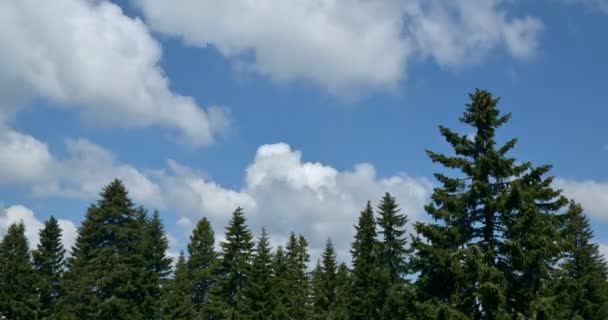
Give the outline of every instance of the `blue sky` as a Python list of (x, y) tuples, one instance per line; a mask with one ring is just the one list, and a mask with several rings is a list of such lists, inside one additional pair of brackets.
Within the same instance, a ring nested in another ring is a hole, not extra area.
[[(242, 205), (250, 215), (250, 224), (257, 231), (265, 224), (276, 242), (282, 241), (291, 229), (305, 233), (315, 251), (331, 235), (345, 259), (352, 231), (348, 229), (367, 200), (377, 201), (384, 191), (392, 192), (413, 220), (426, 218), (421, 209), (430, 194), (433, 173), (440, 169), (429, 161), (423, 150), (448, 151), (436, 128), (441, 124), (467, 132), (458, 122), (469, 92), (481, 87), (501, 96), (502, 111), (514, 113), (512, 120), (500, 133), (500, 140), (519, 136), (520, 142), (513, 155), (520, 159), (553, 164), (558, 187), (583, 204), (591, 218), (599, 242), (608, 243), (608, 171), (604, 168), (608, 154), (607, 102), (608, 44), (604, 39), (608, 24), (608, 2), (602, 0), (486, 1), (402, 1), (370, 2), (354, 0), (284, 2), (267, 0), (253, 7), (249, 2), (182, 1), (178, 3), (155, 0), (109, 1), (62, 0), (40, 6), (36, 1), (0, 4), (0, 17), (9, 24), (0, 34), (4, 49), (0, 56), (0, 148), (0, 195), (0, 234), (9, 222), (22, 218), (34, 231), (51, 213), (63, 219), (67, 229), (77, 225), (103, 185), (115, 177), (124, 179), (137, 203), (160, 209), (170, 235), (173, 253), (183, 248), (194, 220), (209, 215), (219, 235), (234, 206)], [(41, 17), (64, 13), (67, 23)]]

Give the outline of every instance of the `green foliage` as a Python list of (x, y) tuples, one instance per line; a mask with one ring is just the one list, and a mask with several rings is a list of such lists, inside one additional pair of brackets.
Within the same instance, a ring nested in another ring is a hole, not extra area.
[(330, 313), (333, 309), (336, 301), (337, 271), (337, 266), (336, 255), (333, 243), (329, 238), (326, 243), (325, 249), (322, 255), (322, 262), (318, 263), (317, 267), (313, 272), (313, 278), (312, 282), (313, 288), (314, 305), (313, 316), (314, 319), (326, 319), (330, 317)]
[(308, 253), (308, 244), (306, 239), (301, 235), (297, 236), (292, 231), (286, 246), (286, 253), (285, 262), (286, 272), (281, 273), (279, 278), (286, 286), (286, 298), (284, 301), (284, 305), (290, 317), (296, 320), (301, 320), (306, 319), (309, 312), (308, 307), (308, 301), (309, 281), (306, 272), (307, 267), (310, 257)]
[[(329, 319), (336, 320), (342, 320), (355, 319), (350, 314), (349, 310), (350, 304), (351, 294), (354, 292), (351, 286), (351, 278), (350, 273), (345, 263), (341, 263), (338, 268), (336, 274), (336, 286), (335, 290), (336, 294), (336, 299), (333, 305), (329, 314)], [(375, 319), (373, 318), (366, 318), (369, 319)]]
[(511, 139), (498, 148), (494, 131), (509, 120), (511, 114), (501, 115), (497, 107), (498, 100), (486, 91), (479, 90), (470, 95), (471, 101), (460, 121), (472, 127), (475, 133), (474, 137), (456, 133), (445, 127), (440, 127), (441, 133), (454, 150), (455, 157), (427, 151), (431, 160), (459, 173), (456, 178), (437, 173), (435, 176), (441, 185), (433, 191), (432, 202), (425, 208), (435, 222), (415, 224), (418, 235), (413, 244), (417, 252), (414, 266), (420, 274), (417, 283), (420, 298), (424, 300), (431, 299), (440, 304), (448, 306), (471, 318), (488, 319), (500, 319), (515, 314), (520, 314), (525, 317), (533, 317), (537, 315), (534, 305), (539, 305), (544, 284), (549, 280), (549, 267), (560, 252), (552, 238), (555, 234), (558, 219), (556, 213), (564, 204), (564, 200), (557, 191), (550, 188), (552, 178), (545, 178), (550, 166), (534, 167), (528, 162), (519, 163), (505, 154), (516, 145), (516, 139)]
[(263, 229), (255, 249), (255, 255), (250, 269), (248, 275), (247, 281), (243, 290), (243, 307), (242, 314), (245, 319), (259, 320), (272, 319), (288, 319), (287, 313), (280, 302), (280, 298), (277, 294), (277, 288), (272, 266), (273, 259), (270, 249), (268, 235), (265, 229)]
[(192, 301), (199, 319), (206, 319), (205, 310), (208, 306), (210, 289), (214, 282), (213, 269), (217, 265), (218, 255), (214, 250), (215, 239), (214, 232), (207, 218), (202, 218), (197, 224), (190, 237), (190, 241), (188, 245), (189, 258), (187, 262), (191, 290)]
[(88, 209), (85, 220), (80, 228), (72, 256), (69, 260), (69, 272), (66, 278), (67, 299), (65, 304), (70, 314), (77, 318), (94, 319), (108, 319), (109, 314), (111, 319), (141, 319), (148, 313), (146, 301), (150, 280), (154, 275), (149, 270), (143, 253), (145, 224), (141, 220), (141, 212), (135, 209), (122, 182), (116, 179), (103, 189), (100, 200)]
[(352, 275), (352, 291), (350, 295), (350, 303), (349, 309), (352, 319), (379, 319), (383, 301), (380, 295), (383, 289), (380, 285), (381, 267), (381, 262), (378, 257), (379, 249), (378, 243), (376, 239), (376, 225), (372, 207), (369, 201), (366, 207), (360, 214), (355, 236), (351, 251), (353, 268)]
[(32, 264), (28, 246), (28, 242), (25, 236), (25, 225), (21, 222), (10, 225), (0, 245), (0, 318), (20, 320), (34, 319), (38, 319), (37, 304), (37, 281)]
[(571, 201), (567, 212), (563, 230), (564, 246), (564, 252), (557, 275), (558, 279), (554, 289), (556, 296), (556, 303), (557, 317), (572, 319), (608, 319), (608, 271), (604, 258), (599, 252), (598, 245), (592, 242), (593, 236), (590, 226), (581, 206)]
[(163, 301), (163, 311), (164, 319), (171, 320), (186, 320), (195, 319), (195, 312), (191, 297), (191, 280), (189, 277), (189, 272), (184, 255), (182, 250), (179, 256), (175, 266), (174, 276), (165, 293)]
[(62, 298), (64, 294), (63, 285), (63, 277), (65, 270), (65, 250), (61, 241), (62, 231), (57, 220), (52, 216), (44, 223), (44, 228), (40, 230), (39, 234), (40, 242), (33, 254), (33, 263), (36, 273), (38, 282), (37, 283), (40, 318), (49, 318), (56, 314), (59, 310), (59, 302)]
[(216, 272), (216, 282), (212, 289), (210, 299), (211, 300), (209, 312), (213, 319), (242, 319), (242, 292), (246, 283), (252, 257), (254, 244), (252, 235), (246, 224), (244, 213), (241, 208), (237, 208), (234, 212), (230, 221), (226, 229), (226, 241), (221, 243), (222, 253), (222, 257)]

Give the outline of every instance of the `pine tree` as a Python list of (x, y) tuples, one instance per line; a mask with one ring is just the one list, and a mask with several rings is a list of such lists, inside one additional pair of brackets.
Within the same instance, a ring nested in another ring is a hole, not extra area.
[(163, 300), (163, 309), (164, 319), (169, 320), (188, 320), (195, 319), (195, 313), (191, 297), (191, 281), (189, 278), (189, 272), (184, 255), (183, 250), (180, 254), (176, 263), (173, 279), (170, 280), (167, 291), (165, 292)]
[(352, 319), (379, 319), (382, 300), (379, 294), (379, 290), (378, 285), (380, 266), (378, 258), (378, 244), (376, 238), (376, 223), (373, 214), (373, 210), (369, 201), (366, 207), (360, 214), (358, 224), (355, 228), (356, 232), (351, 252), (353, 269), (352, 274), (352, 293), (349, 309)]
[(301, 235), (297, 236), (293, 231), (288, 240), (286, 247), (286, 263), (287, 271), (284, 275), (287, 287), (286, 308), (291, 318), (297, 320), (301, 320), (306, 319), (307, 314), (308, 280), (306, 272), (307, 267), (310, 257), (307, 250), (308, 244), (305, 238)]
[(17, 320), (36, 319), (38, 316), (37, 307), (36, 276), (33, 268), (28, 246), (28, 242), (25, 236), (25, 227), (23, 222), (10, 225), (0, 245), (0, 318), (5, 319), (13, 319)]
[(190, 276), (191, 282), (192, 301), (196, 312), (200, 319), (206, 318), (205, 309), (209, 303), (209, 297), (210, 289), (214, 282), (213, 273), (213, 268), (217, 262), (218, 255), (215, 251), (214, 247), (215, 241), (214, 232), (207, 218), (202, 218), (197, 224), (190, 237), (190, 241), (188, 245), (189, 258), (187, 264)]
[(65, 304), (72, 316), (81, 319), (142, 319), (147, 312), (143, 309), (149, 292), (148, 281), (154, 275), (149, 272), (143, 253), (145, 224), (142, 223), (140, 213), (134, 206), (121, 180), (115, 180), (103, 189), (100, 200), (88, 209), (85, 220), (80, 228), (72, 256), (69, 260), (69, 272), (66, 277), (67, 300)]
[(323, 269), (320, 260), (317, 260), (316, 266), (311, 273), (311, 287), (310, 289), (311, 293), (312, 307), (310, 313), (310, 319), (317, 320), (324, 320), (328, 318), (328, 313), (326, 309), (327, 302), (325, 300), (326, 296), (325, 291), (325, 287)]
[(379, 232), (382, 236), (378, 246), (378, 250), (379, 270), (376, 275), (378, 298), (382, 302), (380, 306), (380, 318), (385, 319), (405, 319), (413, 308), (412, 304), (413, 300), (413, 290), (410, 283), (403, 277), (409, 273), (408, 258), (411, 253), (411, 249), (407, 247), (406, 226), (408, 219), (406, 215), (402, 213), (394, 197), (389, 193), (385, 193), (379, 204), (378, 209), (379, 218), (378, 219)]
[(228, 226), (226, 227), (225, 242), (220, 243), (222, 250), (222, 257), (216, 272), (217, 281), (212, 288), (210, 297), (211, 303), (209, 312), (213, 317), (213, 319), (242, 319), (242, 299), (243, 289), (247, 281), (247, 277), (251, 262), (254, 244), (251, 232), (247, 227), (243, 209), (237, 208), (234, 212)]
[(33, 260), (34, 268), (38, 277), (39, 305), (40, 318), (49, 318), (55, 315), (58, 311), (58, 304), (64, 293), (62, 285), (63, 277), (65, 270), (65, 250), (61, 241), (62, 231), (57, 220), (52, 216), (45, 222), (44, 228), (39, 231), (40, 242), (33, 254)]
[[(347, 266), (343, 263), (341, 263), (338, 268), (336, 274), (336, 299), (331, 311), (329, 318), (333, 320), (341, 320), (358, 319), (350, 315), (349, 309), (351, 305), (351, 293), (353, 293), (353, 288), (351, 288), (351, 283), (350, 274)], [(364, 318), (367, 319), (379, 319), (377, 318)]]
[(460, 121), (476, 130), (474, 138), (456, 133), (445, 127), (440, 127), (441, 133), (454, 150), (455, 157), (427, 151), (431, 160), (461, 173), (456, 178), (440, 174), (435, 175), (441, 186), (434, 190), (431, 203), (425, 207), (435, 222), (428, 223), (419, 222), (415, 225), (418, 235), (413, 244), (416, 250), (415, 269), (420, 273), (417, 281), (420, 297), (427, 305), (418, 305), (423, 310), (443, 310), (443, 314), (462, 315), (475, 319), (503, 319), (513, 315), (535, 317), (539, 311), (541, 286), (548, 278), (547, 266), (558, 252), (548, 236), (552, 231), (555, 235), (555, 213), (563, 204), (563, 198), (550, 187), (551, 178), (544, 178), (550, 167), (534, 167), (528, 162), (517, 164), (515, 159), (505, 156), (516, 145), (516, 139), (509, 140), (502, 146), (496, 148), (495, 131), (510, 119), (510, 114), (502, 115), (496, 107), (498, 102), (489, 92), (479, 90), (470, 95), (471, 101)]
[(269, 243), (268, 235), (265, 229), (263, 229), (255, 249), (255, 254), (250, 271), (249, 270), (247, 281), (243, 290), (243, 314), (246, 319), (264, 320), (269, 319), (287, 319), (287, 313), (280, 303), (280, 299), (277, 293), (276, 280), (273, 273), (272, 264), (273, 259)]
[(600, 254), (598, 245), (593, 242), (593, 232), (590, 227), (589, 222), (580, 205), (572, 201), (566, 214), (565, 224), (563, 231), (565, 242), (565, 248), (560, 267), (557, 272), (558, 280), (554, 289), (557, 295), (555, 310), (559, 313), (554, 317), (566, 319), (608, 319), (608, 271), (604, 257)]
[(337, 263), (335, 250), (331, 239), (327, 239), (326, 246), (322, 256), (322, 263), (317, 265), (317, 269), (313, 271), (314, 312), (314, 319), (326, 319), (330, 317), (330, 313), (336, 301), (336, 283)]

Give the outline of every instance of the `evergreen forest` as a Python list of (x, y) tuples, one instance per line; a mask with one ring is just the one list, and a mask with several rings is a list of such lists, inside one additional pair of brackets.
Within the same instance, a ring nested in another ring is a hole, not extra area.
[[(440, 125), (439, 132), (450, 148), (447, 154), (426, 150), (427, 155), (437, 168), (432, 196), (425, 208), (426, 220), (412, 221), (389, 192), (361, 205), (357, 221), (344, 221), (344, 228), (354, 228), (349, 261), (339, 261), (331, 234), (301, 235), (294, 229), (286, 243), (272, 247), (270, 233), (248, 228), (247, 211), (235, 207), (224, 230), (214, 230), (202, 211), (189, 237), (189, 242), (175, 260), (168, 255), (168, 241), (159, 212), (146, 209), (133, 202), (123, 182), (117, 178), (102, 189), (98, 200), (89, 206), (80, 225), (74, 246), (68, 249), (61, 243), (62, 231), (56, 218), (51, 216), (39, 233), (39, 244), (28, 243), (23, 222), (11, 225), (0, 241), (0, 319), (23, 320), (48, 319), (126, 319), (130, 320), (157, 319), (178, 320), (201, 319), (310, 320), (485, 319), (608, 319), (608, 270), (583, 208), (554, 187), (551, 165), (534, 163), (511, 156), (518, 139), (501, 135), (501, 128), (508, 124), (511, 114), (499, 111), (499, 99), (487, 91), (477, 90), (470, 95), (460, 121), (467, 129), (461, 133)], [(328, 239), (320, 258), (312, 262), (307, 237)]]

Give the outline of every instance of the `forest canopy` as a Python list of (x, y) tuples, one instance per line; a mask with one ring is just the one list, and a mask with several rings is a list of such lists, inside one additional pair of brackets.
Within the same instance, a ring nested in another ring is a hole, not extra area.
[(477, 90), (470, 95), (460, 122), (468, 127), (466, 132), (458, 132), (440, 125), (439, 132), (451, 148), (449, 155), (426, 150), (429, 159), (440, 167), (432, 195), (425, 209), (429, 219), (410, 222), (395, 197), (388, 193), (361, 205), (358, 221), (344, 221), (344, 228), (356, 228), (350, 251), (352, 261), (339, 261), (330, 234), (313, 236), (328, 238), (319, 260), (311, 261), (307, 238), (293, 230), (286, 243), (271, 248), (271, 235), (264, 230), (252, 230), (248, 227), (247, 214), (242, 208), (235, 208), (223, 233), (223, 241), (216, 243), (216, 233), (203, 211), (190, 236), (188, 244), (175, 260), (168, 256), (168, 241), (159, 212), (147, 210), (132, 201), (124, 184), (117, 178), (102, 189), (98, 201), (89, 206), (73, 247), (65, 248), (62, 243), (62, 231), (56, 218), (51, 216), (39, 233), (40, 240), (31, 251), (22, 222), (11, 225), (0, 242), (0, 319), (388, 319), (608, 319), (608, 286), (606, 262), (600, 253), (583, 208), (554, 188), (550, 165), (540, 165), (510, 156), (517, 143), (516, 138), (498, 136), (512, 115), (498, 110), (499, 99), (487, 91)]

